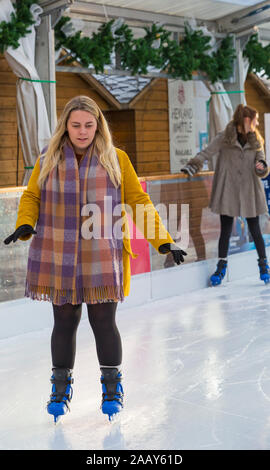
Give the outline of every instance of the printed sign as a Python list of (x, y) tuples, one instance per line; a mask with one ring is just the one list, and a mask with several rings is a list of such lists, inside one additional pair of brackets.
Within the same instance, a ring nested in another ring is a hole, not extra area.
[(188, 81), (176, 80), (170, 79), (168, 83), (169, 113), (170, 141), (170, 157), (171, 173), (179, 173), (182, 167), (186, 164), (188, 160), (196, 155), (196, 126), (194, 106), (194, 100), (193, 81)]

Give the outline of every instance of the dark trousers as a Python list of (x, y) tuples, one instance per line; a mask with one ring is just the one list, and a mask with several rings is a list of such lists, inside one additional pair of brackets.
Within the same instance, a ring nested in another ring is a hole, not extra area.
[[(105, 366), (116, 366), (121, 364), (122, 360), (122, 347), (120, 334), (116, 325), (115, 316), (116, 314), (117, 302), (107, 302), (109, 303), (91, 304), (87, 304), (88, 318), (95, 337), (96, 347), (99, 364)], [(53, 304), (54, 324), (51, 339), (51, 350), (53, 367), (61, 367), (73, 369), (76, 351), (76, 339), (77, 329), (81, 318), (82, 304), (74, 305), (68, 303), (61, 306)]]
[[(225, 215), (220, 215), (221, 232), (220, 235), (218, 247), (218, 254), (219, 258), (226, 258), (228, 253), (229, 241), (232, 232), (233, 222), (233, 217)], [(254, 242), (259, 258), (266, 258), (265, 244), (262, 236), (261, 231), (259, 224), (259, 217), (246, 218), (249, 230)]]

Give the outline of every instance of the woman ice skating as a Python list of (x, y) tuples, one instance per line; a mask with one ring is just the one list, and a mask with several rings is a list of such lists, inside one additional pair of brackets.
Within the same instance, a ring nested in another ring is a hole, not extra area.
[(218, 255), (219, 259), (215, 273), (210, 277), (210, 282), (213, 286), (220, 285), (226, 273), (229, 242), (232, 230), (234, 217), (239, 216), (246, 218), (249, 230), (253, 238), (258, 255), (258, 260), (260, 279), (266, 283), (270, 281), (269, 270), (264, 243), (259, 224), (259, 215), (268, 212), (264, 189), (260, 178), (266, 177), (269, 172), (265, 159), (263, 144), (263, 139), (258, 130), (258, 113), (256, 109), (241, 104), (237, 106), (232, 120), (227, 126), (224, 131), (218, 134), (206, 148), (189, 161), (182, 171), (192, 176), (201, 169), (205, 160), (210, 160), (216, 157), (215, 171), (209, 208), (215, 213), (220, 214), (221, 230), (218, 247)]
[[(121, 383), (122, 343), (115, 319), (118, 302), (122, 302), (129, 292), (130, 278), (130, 267), (129, 256), (134, 257), (129, 240), (126, 208), (131, 208), (134, 221), (153, 247), (161, 253), (172, 252), (175, 262), (179, 264), (184, 261), (185, 252), (177, 247), (163, 225), (148, 195), (144, 193), (131, 163), (126, 153), (114, 147), (107, 123), (101, 111), (95, 102), (86, 96), (77, 96), (67, 103), (47, 148), (37, 160), (27, 187), (20, 200), (15, 232), (3, 242), (7, 244), (18, 239), (27, 240), (33, 235), (29, 250), (25, 294), (32, 299), (51, 301), (53, 310), (54, 324), (51, 339), (52, 369), (52, 392), (47, 407), (48, 413), (53, 415), (55, 422), (68, 411), (72, 396), (73, 372), (76, 348), (76, 331), (81, 318), (82, 302), (86, 303), (89, 321), (94, 333), (99, 364), (101, 371), (102, 397), (102, 411), (110, 418), (122, 409), (124, 392)], [(147, 208), (142, 217), (136, 217), (136, 204)]]

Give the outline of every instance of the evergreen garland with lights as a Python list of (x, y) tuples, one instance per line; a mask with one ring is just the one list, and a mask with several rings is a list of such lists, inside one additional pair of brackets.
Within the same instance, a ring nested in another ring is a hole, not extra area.
[(61, 28), (71, 20), (67, 17), (62, 17), (57, 24), (55, 28), (56, 49), (63, 47), (69, 50), (72, 54), (72, 58), (67, 62), (71, 62), (74, 60), (79, 60), (83, 67), (87, 67), (92, 63), (97, 73), (102, 71), (103, 73), (105, 65), (110, 64), (112, 51), (114, 46), (114, 41), (111, 29), (111, 25), (113, 21), (108, 22), (101, 25), (98, 33), (94, 33), (91, 38), (87, 37), (81, 37), (81, 31), (76, 32), (73, 36), (66, 36)]
[(71, 61), (75, 59), (80, 61), (82, 65), (87, 67), (92, 63), (96, 71), (102, 73), (106, 65), (110, 65), (110, 56), (114, 51), (119, 55), (122, 69), (130, 71), (132, 75), (139, 74), (147, 74), (149, 65), (161, 70), (174, 77), (188, 80), (192, 79), (192, 73), (197, 70), (206, 73), (210, 81), (225, 80), (232, 74), (233, 62), (235, 55), (231, 36), (223, 39), (217, 52), (209, 53), (211, 37), (204, 35), (202, 31), (192, 31), (188, 25), (185, 26), (185, 34), (179, 44), (174, 40), (170, 40), (170, 32), (155, 24), (150, 27), (145, 27), (145, 37), (134, 39), (132, 31), (127, 25), (123, 24), (112, 33), (114, 19), (100, 26), (98, 33), (94, 33), (91, 39), (87, 37), (81, 37), (81, 31), (77, 32), (74, 36), (68, 37), (62, 32), (62, 28), (70, 19), (63, 16), (54, 29), (58, 48), (64, 47), (70, 51), (72, 55)]

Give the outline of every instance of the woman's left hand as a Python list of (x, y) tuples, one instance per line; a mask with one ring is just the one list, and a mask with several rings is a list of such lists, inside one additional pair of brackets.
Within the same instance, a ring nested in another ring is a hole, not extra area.
[(159, 251), (160, 253), (165, 254), (171, 252), (173, 256), (174, 262), (179, 265), (182, 262), (184, 262), (184, 257), (182, 257), (187, 255), (187, 253), (186, 252), (182, 250), (175, 244), (169, 243), (164, 243), (166, 244), (163, 244), (159, 247)]

